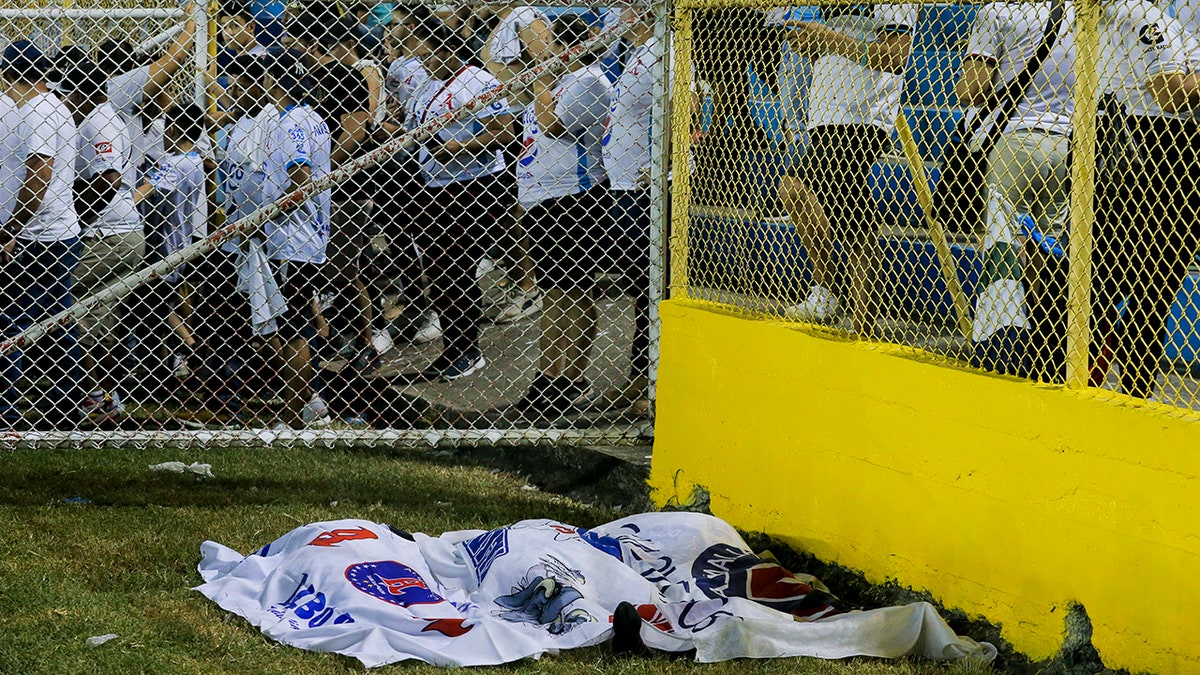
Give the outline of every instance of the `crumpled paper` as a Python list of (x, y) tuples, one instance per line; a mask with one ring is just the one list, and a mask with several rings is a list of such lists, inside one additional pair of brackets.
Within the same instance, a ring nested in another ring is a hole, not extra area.
[(189, 465), (179, 461), (170, 461), (149, 466), (149, 470), (157, 472), (192, 473), (203, 478), (213, 478), (210, 464), (194, 462)]
[(106, 635), (93, 636), (86, 639), (85, 644), (90, 647), (97, 647), (109, 641), (117, 638), (118, 634), (104, 634)]

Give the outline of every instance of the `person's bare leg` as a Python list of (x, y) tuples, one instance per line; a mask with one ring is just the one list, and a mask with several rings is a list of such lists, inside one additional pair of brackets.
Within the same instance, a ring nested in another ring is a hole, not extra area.
[(575, 383), (583, 378), (590, 363), (591, 349), (595, 339), (597, 319), (597, 309), (592, 292), (588, 290), (571, 289), (565, 292), (566, 302), (563, 310), (563, 333), (562, 344), (563, 362), (562, 375)]
[(797, 234), (809, 258), (813, 284), (829, 289), (832, 278), (829, 267), (832, 256), (833, 246), (830, 223), (821, 204), (807, 183), (797, 177), (785, 176), (780, 179), (779, 195), (783, 205), (796, 229)]
[(852, 328), (862, 338), (878, 338), (879, 299), (878, 286), (881, 259), (879, 237), (873, 231), (856, 237), (849, 247), (848, 263), (852, 306)]
[(539, 340), (541, 351), (539, 363), (539, 370), (547, 377), (553, 379), (559, 377), (563, 374), (564, 359), (563, 344), (565, 297), (564, 290), (556, 288), (546, 289), (546, 300), (540, 320), (541, 332)]
[(528, 252), (529, 248), (529, 242), (522, 223), (524, 209), (518, 204), (513, 207), (510, 226), (510, 235), (513, 241), (513, 247), (504, 253), (510, 268), (514, 270), (513, 280), (522, 291), (529, 292), (536, 288), (536, 281), (534, 264)]
[(278, 353), (278, 372), (283, 382), (285, 406), (280, 415), (281, 421), (293, 428), (303, 428), (302, 410), (311, 398), (311, 359), (307, 339), (297, 338), (284, 343), (279, 341), (272, 343), (281, 346)]

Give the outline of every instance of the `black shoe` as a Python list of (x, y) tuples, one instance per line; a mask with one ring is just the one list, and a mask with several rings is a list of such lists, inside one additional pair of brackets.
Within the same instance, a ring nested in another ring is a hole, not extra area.
[(635, 606), (628, 602), (620, 602), (613, 613), (613, 625), (614, 635), (611, 642), (611, 647), (614, 655), (619, 656), (644, 657), (650, 655), (650, 650), (644, 643), (640, 635), (642, 619)]
[(434, 382), (442, 377), (442, 373), (453, 365), (453, 361), (443, 352), (427, 367), (419, 373), (419, 378)]
[(555, 380), (539, 372), (535, 377), (523, 397), (514, 405), (515, 409), (523, 413), (540, 411), (548, 406), (548, 396)]

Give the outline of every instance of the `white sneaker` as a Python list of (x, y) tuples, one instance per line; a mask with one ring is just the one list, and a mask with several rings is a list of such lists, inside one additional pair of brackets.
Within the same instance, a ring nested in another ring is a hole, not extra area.
[(836, 319), (841, 309), (837, 296), (830, 290), (819, 285), (813, 284), (808, 297), (798, 304), (784, 309), (783, 313), (785, 317), (794, 320), (815, 323), (824, 323)]
[(393, 348), (394, 344), (390, 331), (386, 328), (381, 329), (377, 329), (373, 331), (372, 345), (377, 354), (382, 355), (387, 353)]
[(323, 428), (329, 426), (332, 422), (328, 405), (319, 395), (314, 395), (312, 399), (305, 405), (301, 412), (301, 418), (307, 428)]
[(423, 344), (432, 342), (442, 337), (442, 330), (439, 317), (436, 312), (431, 310), (426, 315), (426, 323), (414, 336), (412, 340), (414, 344)]
[(536, 287), (529, 291), (522, 290), (518, 286), (514, 286), (509, 296), (509, 302), (500, 311), (493, 320), (497, 324), (511, 323), (534, 315), (542, 311), (544, 299), (542, 292)]

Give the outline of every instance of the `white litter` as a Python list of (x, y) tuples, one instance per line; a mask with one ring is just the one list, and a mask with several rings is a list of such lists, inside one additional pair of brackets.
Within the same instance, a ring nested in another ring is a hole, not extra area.
[(157, 464), (149, 465), (149, 470), (157, 472), (188, 473), (192, 473), (204, 478), (213, 478), (210, 464), (194, 462), (189, 465), (179, 461), (170, 461)]
[(117, 638), (118, 634), (104, 634), (106, 635), (93, 636), (86, 639), (85, 644), (90, 647), (97, 647), (109, 641)]

